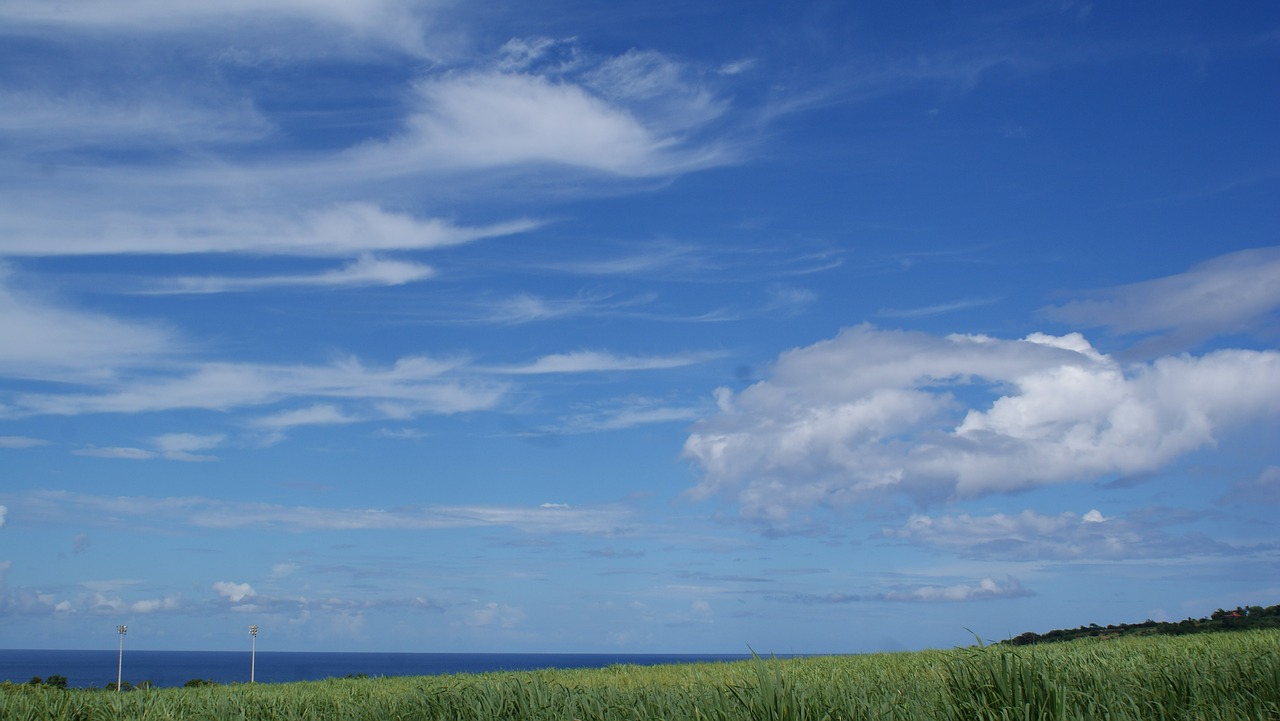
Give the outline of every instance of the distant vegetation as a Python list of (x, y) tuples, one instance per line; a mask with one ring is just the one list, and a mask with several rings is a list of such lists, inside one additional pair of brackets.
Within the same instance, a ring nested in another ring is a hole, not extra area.
[(1280, 605), (1265, 607), (1260, 606), (1238, 607), (1233, 610), (1218, 609), (1207, 618), (1193, 619), (1189, 618), (1178, 622), (1160, 622), (1149, 620), (1134, 624), (1123, 624), (1103, 626), (1092, 624), (1071, 629), (1055, 630), (1042, 634), (1028, 632), (1003, 642), (1015, 646), (1074, 640), (1081, 638), (1094, 637), (1107, 639), (1126, 636), (1161, 635), (1181, 635), (1197, 633), (1236, 631), (1252, 629), (1280, 628)]
[(181, 719), (267, 721), (423, 719), (534, 721), (822, 721), (891, 720), (902, 721), (979, 721), (989, 719), (1107, 719), (1111, 721), (1280, 720), (1280, 629), (1257, 629), (1228, 634), (1132, 637), (1019, 647), (1004, 644), (934, 651), (658, 666), (613, 665), (607, 668), (414, 677), (352, 678), (285, 684), (201, 685), (120, 693), (13, 683), (0, 687), (0, 719), (7, 721), (114, 721), (118, 719)]

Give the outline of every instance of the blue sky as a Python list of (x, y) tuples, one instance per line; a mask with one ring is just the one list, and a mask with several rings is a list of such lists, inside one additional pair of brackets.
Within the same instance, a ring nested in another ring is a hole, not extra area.
[(1280, 324), (1280, 9), (1266, 3), (1001, 3), (535, 2), (510, 5), (396, 0), (189, 3), (2, 0), (0, 4), (0, 637), (6, 647), (111, 648), (121, 622), (134, 649), (241, 649), (255, 623), (261, 650), (818, 653), (943, 647), (1080, 624), (1203, 617), (1219, 606), (1280, 603)]

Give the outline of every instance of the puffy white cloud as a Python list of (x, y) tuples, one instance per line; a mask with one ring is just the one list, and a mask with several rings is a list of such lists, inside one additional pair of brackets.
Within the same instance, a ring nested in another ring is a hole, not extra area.
[(257, 595), (254, 589), (247, 583), (238, 583), (226, 581), (218, 581), (213, 584), (212, 588), (218, 595), (223, 597), (233, 603), (238, 603), (247, 598), (251, 598)]
[(1224, 350), (1198, 356), (1167, 357), (1127, 367), (1094, 349), (1082, 336), (1033, 334), (1021, 340), (885, 331), (865, 325), (843, 330), (836, 338), (781, 354), (769, 377), (736, 394), (722, 388), (716, 393), (720, 412), (696, 425), (683, 451), (703, 472), (691, 495), (701, 500), (721, 492), (739, 501), (747, 515), (781, 522), (795, 509), (845, 505), (882, 493), (904, 492), (924, 501), (971, 496), (1155, 470), (1189, 451), (1214, 445), (1222, 428), (1275, 414), (1280, 407), (1280, 352)]

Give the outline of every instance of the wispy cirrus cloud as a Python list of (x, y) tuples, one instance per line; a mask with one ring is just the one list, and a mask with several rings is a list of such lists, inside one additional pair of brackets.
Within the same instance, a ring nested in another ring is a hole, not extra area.
[(351, 288), (369, 286), (397, 286), (434, 277), (437, 273), (433, 268), (417, 263), (378, 259), (364, 254), (357, 260), (340, 269), (309, 275), (289, 275), (258, 277), (236, 277), (214, 276), (173, 278), (163, 282), (160, 288), (149, 292), (155, 294), (204, 294), (290, 288)]
[(426, 506), (386, 508), (330, 508), (233, 501), (192, 496), (163, 498), (89, 495), (64, 491), (39, 491), (4, 497), (10, 508), (33, 520), (90, 526), (127, 520), (134, 528), (154, 530), (211, 529), (217, 530), (338, 531), (385, 530), (418, 531), (486, 527), (507, 527), (521, 532), (543, 534), (614, 534), (627, 532), (633, 525), (630, 510), (620, 506), (571, 506), (563, 504), (545, 504), (533, 507), (509, 506)]
[(222, 362), (197, 364), (194, 370), (178, 373), (159, 367), (148, 377), (113, 385), (99, 393), (17, 394), (10, 403), (10, 415), (152, 412), (182, 408), (222, 410), (268, 405), (295, 398), (334, 398), (368, 402), (383, 401), (412, 406), (422, 412), (452, 413), (493, 407), (505, 394), (504, 384), (447, 376), (461, 361), (407, 356), (386, 367), (368, 367), (352, 357), (326, 365), (274, 365)]
[(294, 52), (320, 53), (322, 39), (329, 39), (330, 52), (345, 50), (352, 52), (379, 46), (415, 55), (433, 56), (426, 39), (432, 13), (447, 3), (416, 3), (403, 0), (354, 0), (350, 2), (301, 2), (297, 0), (269, 0), (260, 3), (238, 0), (210, 5), (123, 0), (108, 8), (88, 0), (71, 0), (54, 6), (35, 0), (17, 0), (5, 4), (0, 15), (13, 32), (35, 33), (56, 30), (129, 37), (143, 34), (188, 33), (198, 31), (204, 36), (218, 38), (233, 30), (242, 40), (267, 42), (263, 28), (283, 24), (293, 29), (294, 33), (274, 33), (278, 43)]
[(38, 447), (48, 445), (49, 441), (41, 439), (24, 436), (0, 436), (0, 448), (17, 449)]
[(616, 104), (576, 83), (535, 74), (494, 71), (473, 71), (425, 79), (413, 85), (418, 107), (407, 117), (405, 130), (397, 137), (352, 148), (334, 160), (339, 164), (388, 178), (431, 170), (435, 172), (550, 164), (625, 176), (647, 176), (679, 173), (732, 162), (734, 154), (722, 147), (692, 143), (685, 138), (644, 123), (626, 105)]
[(1170, 518), (1166, 513), (1149, 518), (1142, 515), (1107, 517), (1095, 509), (1083, 514), (1068, 512), (1056, 515), (1046, 515), (1027, 510), (1014, 514), (1000, 513), (982, 516), (955, 514), (934, 517), (922, 514), (912, 515), (901, 527), (882, 530), (885, 537), (952, 552), (968, 558), (1009, 561), (1035, 560), (1040, 561), (1110, 560), (1176, 558), (1239, 553), (1242, 549), (1194, 533), (1174, 534), (1168, 527), (1179, 521), (1186, 523), (1196, 518)]
[(1120, 334), (1158, 334), (1165, 337), (1156, 345), (1190, 346), (1216, 336), (1276, 328), (1275, 313), (1280, 307), (1280, 246), (1234, 252), (1199, 264), (1183, 273), (1088, 293), (1085, 298), (1042, 310), (1050, 317), (1086, 327), (1103, 327)]
[(461, 227), (436, 218), (419, 218), (407, 213), (388, 211), (370, 202), (346, 202), (295, 213), (250, 210), (231, 212), (210, 210), (197, 212), (179, 211), (143, 214), (137, 212), (104, 210), (102, 214), (83, 217), (41, 213), (33, 216), (18, 208), (0, 215), (0, 255), (16, 257), (141, 254), (174, 255), (217, 253), (265, 256), (344, 257), (383, 251), (430, 250), (524, 232), (540, 225), (538, 221), (523, 219), (478, 227)]
[(185, 433), (171, 433), (155, 437), (151, 441), (152, 449), (129, 447), (90, 447), (74, 450), (73, 455), (111, 459), (134, 460), (145, 460), (160, 459), (190, 462), (205, 462), (217, 460), (216, 456), (195, 453), (191, 451), (208, 450), (221, 445), (225, 438), (223, 434), (200, 435)]
[(698, 353), (657, 356), (620, 356), (605, 352), (585, 350), (544, 356), (527, 365), (498, 367), (492, 368), (493, 372), (516, 375), (535, 375), (539, 374), (658, 370), (677, 368), (705, 362), (718, 358), (721, 354)]
[(0, 263), (0, 337), (22, 341), (0, 343), (0, 376), (43, 380), (70, 381), (108, 380), (122, 367), (154, 362), (177, 355), (187, 346), (177, 333), (160, 324), (120, 320), (100, 313), (76, 309), (39, 294), (19, 289), (7, 267)]

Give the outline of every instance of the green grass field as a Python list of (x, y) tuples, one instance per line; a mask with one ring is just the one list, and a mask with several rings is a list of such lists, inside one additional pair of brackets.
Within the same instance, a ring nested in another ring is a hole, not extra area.
[(206, 719), (211, 720), (385, 721), (417, 719), (482, 720), (688, 720), (914, 719), (1080, 719), (1139, 720), (1242, 719), (1280, 721), (1280, 629), (1188, 636), (1091, 639), (1031, 647), (994, 646), (923, 652), (662, 666), (613, 666), (603, 669), (331, 680), (319, 682), (156, 689), (119, 693), (10, 684), (0, 691), (0, 718), (5, 721)]

